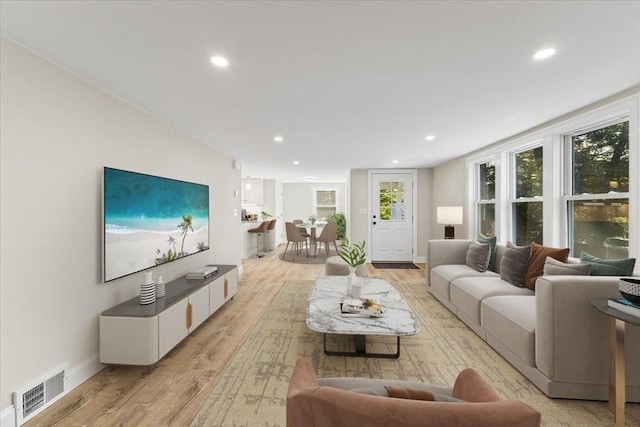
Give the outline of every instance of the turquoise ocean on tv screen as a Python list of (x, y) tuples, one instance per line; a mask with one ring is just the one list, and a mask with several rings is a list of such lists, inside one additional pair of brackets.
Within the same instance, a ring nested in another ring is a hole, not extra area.
[(208, 186), (192, 183), (109, 168), (105, 168), (105, 233), (126, 234), (141, 232), (152, 232), (165, 234), (179, 230), (179, 225), (183, 220), (183, 215), (192, 215), (192, 228), (196, 233), (209, 227), (209, 197)]

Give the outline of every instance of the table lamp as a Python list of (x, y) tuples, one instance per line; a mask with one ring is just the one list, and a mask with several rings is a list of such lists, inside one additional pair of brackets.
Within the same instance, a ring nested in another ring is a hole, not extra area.
[(463, 206), (438, 206), (437, 209), (437, 224), (445, 224), (444, 239), (454, 239), (455, 230), (454, 225), (458, 225), (463, 224)]

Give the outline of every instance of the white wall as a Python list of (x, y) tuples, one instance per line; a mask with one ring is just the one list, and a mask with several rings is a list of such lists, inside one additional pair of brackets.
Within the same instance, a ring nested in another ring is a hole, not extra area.
[[(444, 238), (444, 225), (437, 224), (436, 211), (437, 206), (463, 206), (463, 218), (466, 218), (468, 208), (466, 205), (467, 194), (466, 183), (466, 164), (465, 157), (460, 157), (433, 169), (433, 179), (432, 183), (433, 195), (430, 207), (431, 215), (431, 239), (440, 239)], [(459, 239), (463, 239), (467, 238), (467, 224), (455, 225), (455, 237)]]
[(213, 262), (240, 264), (240, 221), (233, 211), (240, 208), (240, 198), (233, 197), (233, 189), (240, 189), (240, 171), (233, 169), (231, 159), (87, 82), (3, 38), (0, 47), (0, 235), (0, 337), (0, 407), (5, 415), (11, 408), (11, 392), (23, 387), (64, 363), (70, 365), (70, 385), (76, 385), (98, 370), (98, 316), (103, 310), (137, 295), (142, 273), (105, 284), (101, 283), (101, 179), (103, 165), (210, 185), (211, 250), (153, 269), (170, 281), (194, 267)]
[(283, 211), (284, 221), (289, 222), (295, 219), (299, 219), (306, 221), (313, 212), (314, 201), (313, 194), (313, 189), (328, 189), (337, 191), (337, 212), (344, 212), (346, 208), (345, 201), (345, 183), (329, 183), (325, 184), (313, 183), (283, 183)]

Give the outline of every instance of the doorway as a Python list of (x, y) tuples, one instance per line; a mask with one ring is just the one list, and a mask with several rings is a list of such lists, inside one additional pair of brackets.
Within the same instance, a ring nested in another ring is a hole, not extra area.
[(413, 257), (415, 236), (414, 223), (414, 215), (415, 193), (414, 184), (417, 174), (415, 170), (389, 172), (375, 171), (369, 171), (369, 197), (370, 203), (369, 234), (371, 262), (413, 262)]

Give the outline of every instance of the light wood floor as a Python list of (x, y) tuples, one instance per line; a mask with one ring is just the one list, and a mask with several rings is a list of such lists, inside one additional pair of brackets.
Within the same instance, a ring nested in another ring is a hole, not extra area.
[[(242, 345), (255, 322), (262, 314), (284, 282), (291, 279), (313, 280), (324, 274), (324, 264), (296, 264), (280, 260), (278, 256), (284, 250), (280, 248), (261, 259), (251, 258), (243, 261), (243, 274), (236, 297), (217, 312), (153, 367), (111, 367), (104, 369), (27, 423), (27, 427), (44, 426), (185, 426), (190, 424), (237, 350)], [(367, 264), (368, 275), (386, 278), (391, 282), (397, 281), (420, 280), (424, 278), (424, 265), (419, 269), (400, 269), (378, 270)]]

